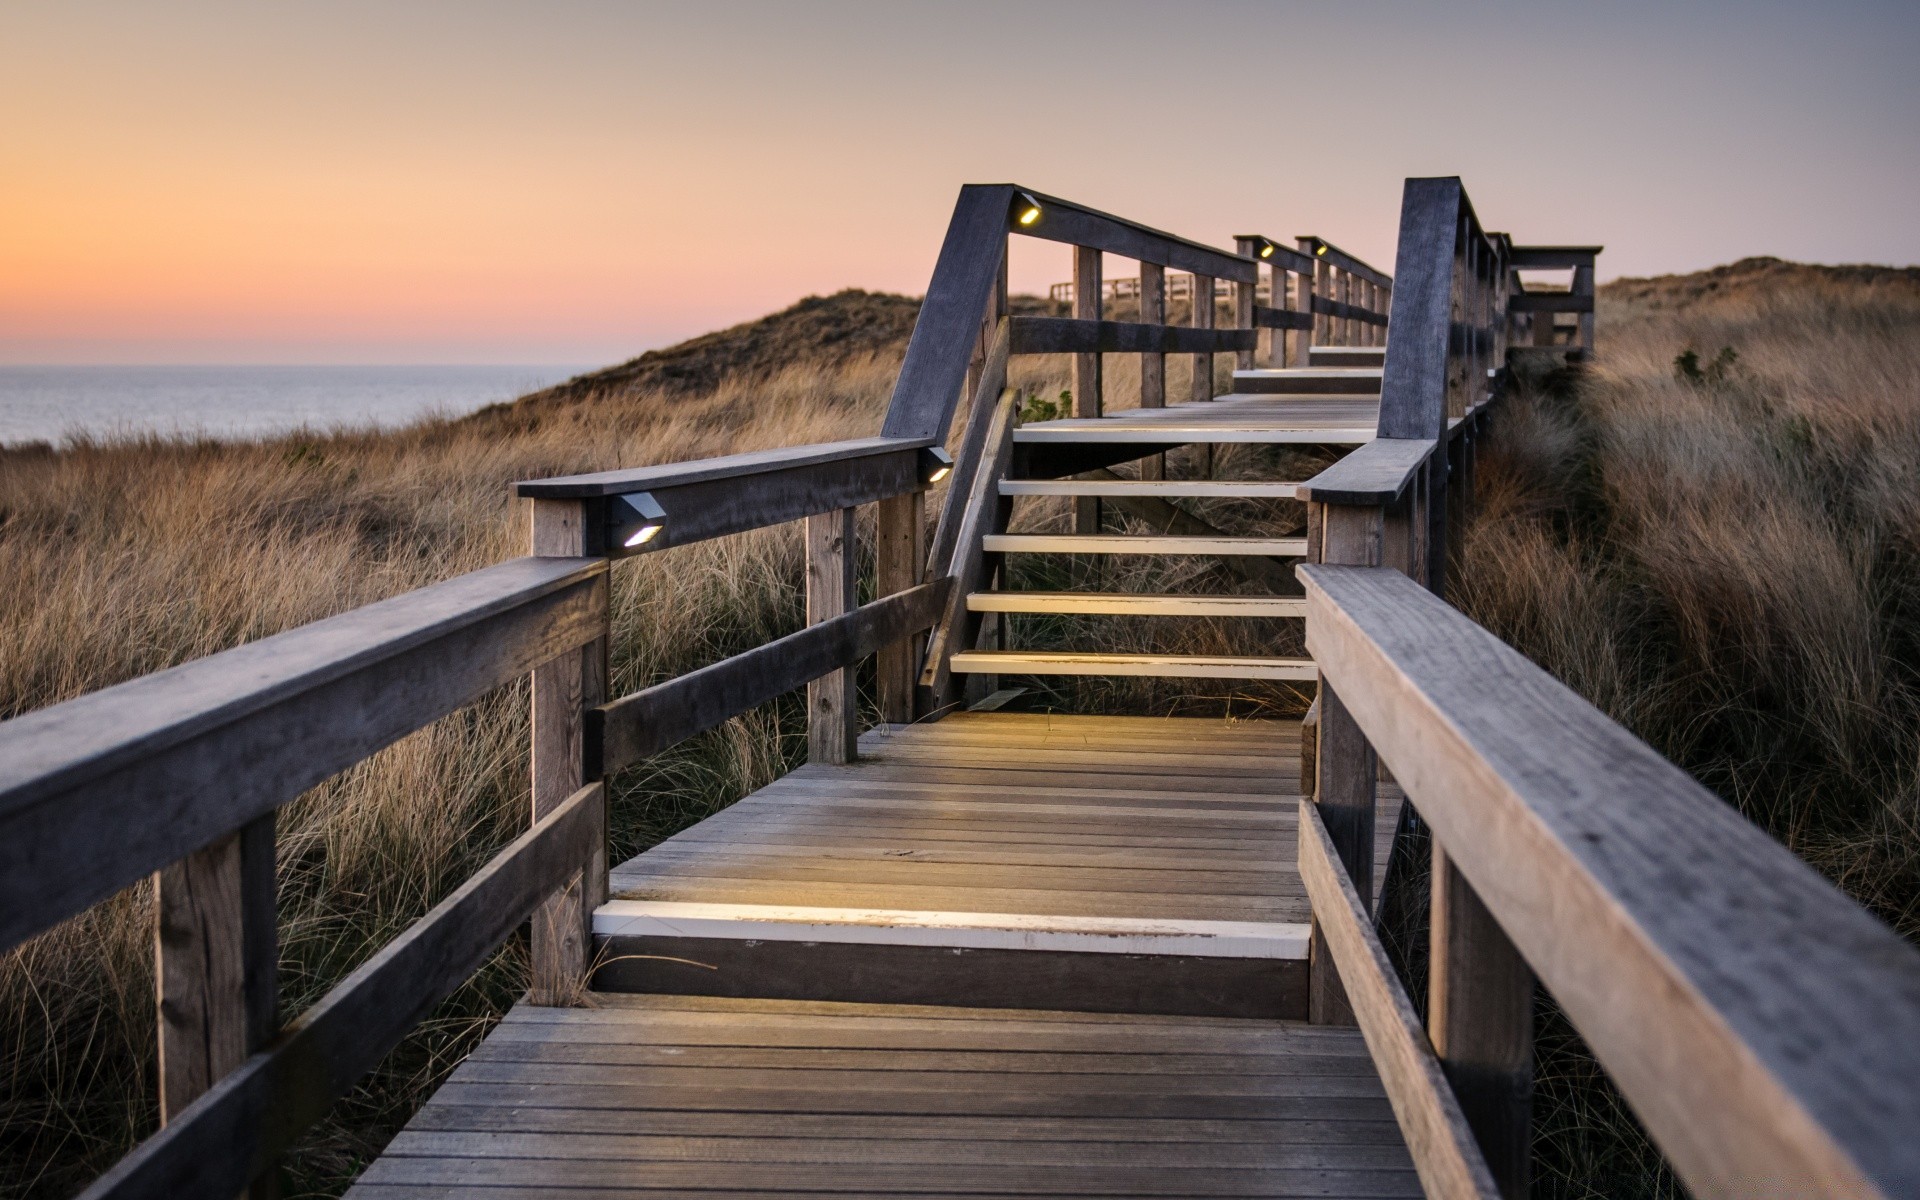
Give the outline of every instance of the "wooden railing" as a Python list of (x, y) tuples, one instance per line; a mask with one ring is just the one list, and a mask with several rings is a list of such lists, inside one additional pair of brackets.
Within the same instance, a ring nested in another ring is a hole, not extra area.
[[(163, 1126), (88, 1190), (96, 1197), (237, 1195), (265, 1176), (298, 1136), (510, 935), (531, 920), (532, 1001), (574, 1003), (588, 982), (591, 911), (606, 898), (605, 774), (799, 686), (808, 686), (812, 757), (845, 762), (856, 734), (851, 668), (869, 653), (893, 662), (890, 702), (898, 705), (917, 665), (913, 641), (939, 613), (947, 581), (920, 582), (917, 528), (926, 481), (947, 465), (928, 439), (885, 437), (519, 484), (530, 512), (532, 555), (0, 723), (0, 947), (11, 947), (149, 875), (156, 877), (159, 1039)], [(522, 676), (531, 676), (531, 828), (430, 912), (290, 1023), (277, 1021), (274, 813), (303, 792), (415, 730)], [(807, 628), (782, 640), (607, 704), (608, 560), (794, 520), (807, 521)], [(854, 506), (881, 506), (881, 599), (853, 606)]]
[[(1306, 758), (1314, 801), (1302, 811), (1301, 870), (1314, 909), (1310, 995), (1313, 1020), (1360, 1024), (1430, 1194), (1526, 1196), (1528, 1189), (1535, 979), (1555, 997), (1693, 1192), (1702, 1195), (1920, 1195), (1920, 1088), (1920, 955), (1696, 782), (1443, 602), (1450, 547), (1471, 502), (1474, 449), (1504, 381), (1505, 354), (1516, 332), (1544, 345), (1537, 314), (1568, 310), (1565, 292), (1534, 305), (1516, 271), (1572, 266), (1590, 296), (1593, 248), (1520, 248), (1481, 229), (1458, 179), (1410, 179), (1406, 188), (1377, 438), (1304, 485), (1310, 527), (1307, 645), (1321, 676)], [(1385, 772), (1433, 832), (1427, 1020), (1424, 1031), (1381, 949), (1371, 914), (1375, 788)], [(1593, 347), (1590, 300), (1584, 308), (1578, 348)]]

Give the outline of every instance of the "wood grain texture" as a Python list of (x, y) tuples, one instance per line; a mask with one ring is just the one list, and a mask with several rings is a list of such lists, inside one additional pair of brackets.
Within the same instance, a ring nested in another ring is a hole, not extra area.
[(945, 441), (965, 381), (979, 322), (999, 289), (1006, 248), (1008, 221), (1015, 190), (1011, 185), (969, 185), (962, 187), (896, 381), (882, 429), (882, 436), (923, 439), (930, 445)]
[(1384, 286), (1392, 286), (1393, 278), (1322, 238), (1307, 236), (1298, 239), (1302, 256), (1312, 261), (1332, 267)]
[[(450, 1194), (466, 1187), (622, 1189), (641, 1196), (711, 1189), (710, 1195), (829, 1193), (863, 1195), (1218, 1195), (1417, 1196), (1420, 1184), (1356, 1031), (1311, 1031), (1290, 1022), (787, 1001), (617, 996), (589, 1016), (516, 1009), (373, 1165), (350, 1195)], [(594, 1044), (634, 1052), (593, 1065), (573, 1051)]]
[(669, 492), (699, 484), (750, 477), (771, 477), (809, 467), (850, 463), (861, 458), (893, 456), (937, 442), (937, 438), (881, 436), (749, 452), (694, 461), (517, 482), (515, 494), (527, 499), (589, 499), (641, 491)]
[(1510, 648), (1398, 573), (1308, 566), (1308, 647), (1469, 884), (1572, 1020), (1695, 1194), (1911, 1195), (1920, 1190), (1920, 1088), (1920, 955), (1727, 805)]
[[(1190, 325), (1194, 331), (1212, 330), (1216, 323), (1216, 311), (1214, 298), (1215, 280), (1211, 275), (1195, 273), (1190, 294), (1193, 298), (1191, 306)], [(1189, 402), (1206, 402), (1214, 399), (1213, 358), (1211, 352), (1200, 352), (1193, 355)]]
[(1378, 432), (1381, 437), (1438, 440), (1445, 428), (1450, 349), (1452, 345), (1454, 281), (1458, 226), (1465, 197), (1458, 178), (1413, 178), (1406, 181), (1403, 196), (1391, 316), (1392, 335), (1385, 358)]
[(271, 811), (327, 777), (552, 657), (600, 635), (606, 566), (599, 560), (518, 559), (0, 723), (0, 945), (10, 946)]
[(155, 873), (155, 968), (160, 1118), (163, 1125), (270, 1039), (277, 1028), (277, 954), (274, 813)]
[[(1175, 353), (1252, 352), (1258, 334), (1250, 329), (1214, 329), (1100, 320), (1096, 318), (1061, 318), (1018, 316), (1011, 318), (1012, 352), (1017, 355), (1073, 353), (1078, 361), (1095, 358), (1101, 353)], [(1075, 416), (1100, 416), (1099, 410), (1082, 411), (1076, 400)]]
[(1428, 462), (1437, 446), (1435, 440), (1383, 437), (1359, 447), (1301, 485), (1299, 493), (1300, 499), (1335, 505), (1384, 505), (1398, 503), (1406, 494), (1421, 466)]
[(604, 833), (603, 788), (597, 784), (582, 790), (496, 856), (484, 868), (292, 1022), (270, 1048), (255, 1054), (123, 1159), (82, 1194), (89, 1200), (238, 1194), (435, 1005), (468, 978), (554, 888), (576, 871)]
[[(926, 557), (925, 493), (917, 492), (879, 502), (875, 513), (875, 591), (882, 597), (912, 590), (922, 582)], [(876, 681), (882, 720), (903, 723), (914, 719), (914, 696), (921, 659), (921, 629), (883, 644), (876, 651)]]
[[(530, 824), (536, 824), (580, 790), (588, 778), (584, 739), (586, 712), (606, 700), (607, 608), (602, 605), (600, 637), (534, 667), (530, 677), (531, 781)], [(577, 997), (586, 978), (591, 912), (604, 898), (603, 880), (608, 866), (603, 842), (600, 849), (578, 864), (580, 870), (538, 908), (532, 917), (529, 959), (530, 995), (536, 1003), (560, 1004)], [(594, 535), (589, 526), (593, 513), (587, 500), (529, 499), (531, 554), (563, 558), (585, 555)]]
[(1360, 1028), (1378, 1070), (1426, 1194), (1433, 1197), (1472, 1197), (1492, 1200), (1500, 1194), (1416, 1014), (1374, 930), (1371, 915), (1341, 863), (1341, 854), (1315, 806), (1302, 800), (1300, 820), (1300, 872), (1341, 973)]
[(1503, 1198), (1521, 1200), (1530, 1195), (1532, 1148), (1531, 1100), (1533, 1085), (1534, 978), (1531, 970), (1437, 843), (1433, 848), (1428, 1021), (1429, 1036)]
[[(855, 605), (856, 527), (852, 508), (807, 518), (805, 530), (806, 568), (806, 619), (809, 626), (817, 626), (846, 616)], [(807, 682), (809, 761), (843, 764), (854, 760), (859, 729), (854, 674), (850, 666), (841, 666)]]
[(998, 494), (998, 482), (1005, 476), (1011, 459), (1018, 393), (1009, 387), (988, 412), (979, 463), (960, 513), (948, 573), (953, 589), (945, 598), (943, 611), (930, 636), (919, 686), (925, 690), (927, 712), (953, 703), (951, 656), (973, 645), (978, 624), (965, 609), (964, 596), (982, 589), (990, 564), (983, 546), (986, 536), (1004, 527), (1008, 505)]
[(1006, 371), (1011, 342), (1010, 322), (1004, 319), (996, 325), (996, 333), (970, 403), (960, 442), (953, 450), (954, 468), (946, 483), (946, 492), (927, 557), (929, 574), (936, 576), (950, 573), (953, 550), (985, 451), (998, 403), (1006, 387)]
[(1041, 193), (1030, 192), (1040, 200), (1043, 216), (1033, 225), (1016, 228), (1023, 235), (1093, 248), (1145, 263), (1152, 263), (1178, 271), (1202, 273), (1219, 278), (1253, 281), (1258, 275), (1255, 261)]

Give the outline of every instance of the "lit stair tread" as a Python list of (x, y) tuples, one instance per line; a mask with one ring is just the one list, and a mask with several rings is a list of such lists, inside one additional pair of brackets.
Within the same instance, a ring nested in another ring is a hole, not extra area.
[(969, 610), (979, 612), (1044, 613), (1075, 613), (1129, 615), (1274, 617), (1304, 617), (1306, 600), (1298, 597), (1230, 596), (1080, 592), (1015, 591), (972, 593), (966, 598)]
[(1084, 535), (1022, 534), (989, 534), (984, 537), (984, 551), (1000, 553), (1044, 553), (1202, 555), (1216, 556), (1247, 555), (1294, 557), (1306, 555), (1306, 538), (1256, 538), (1094, 534)]
[(1260, 378), (1282, 378), (1348, 380), (1369, 379), (1377, 381), (1383, 376), (1383, 367), (1375, 366), (1325, 366), (1237, 369), (1232, 373), (1237, 377)]
[(1150, 481), (1057, 479), (1053, 480), (1001, 480), (999, 486), (1000, 495), (1116, 496), (1121, 497), (1141, 495), (1181, 497), (1269, 497), (1294, 498), (1301, 483), (1289, 481), (1154, 480)]
[(1087, 418), (1044, 422), (1015, 429), (1014, 440), (1020, 443), (1208, 443), (1297, 444), (1363, 444), (1375, 438), (1374, 426), (1318, 426), (1277, 416), (1262, 418), (1240, 414), (1235, 420), (1211, 422), (1187, 421), (1123, 421), (1106, 418)]
[(968, 651), (955, 654), (950, 662), (953, 672), (967, 673), (1090, 675), (1297, 680), (1314, 680), (1318, 673), (1312, 659), (1246, 657), (1015, 651)]

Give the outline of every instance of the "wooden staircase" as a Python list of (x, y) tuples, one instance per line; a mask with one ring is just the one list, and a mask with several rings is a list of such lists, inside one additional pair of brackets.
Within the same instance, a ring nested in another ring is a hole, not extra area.
[[(1348, 451), (1370, 439), (1377, 414), (1385, 346), (1314, 346), (1304, 366), (1237, 369), (1232, 394), (1169, 408), (1129, 409), (1095, 418), (1043, 420), (1014, 428), (1012, 466), (1025, 472), (1000, 478), (994, 490), (1002, 524), (1017, 531), (1025, 504), (1071, 498), (1099, 532), (984, 532), (980, 541), (986, 586), (966, 592), (963, 612), (974, 620), (991, 613), (1001, 642), (1013, 618), (1041, 615), (1303, 619), (1304, 604), (1297, 594), (1139, 593), (1092, 590), (1026, 590), (1013, 586), (1033, 556), (1075, 556), (1096, 561), (1086, 578), (1099, 579), (1098, 561), (1114, 556), (1231, 558), (1252, 557), (1274, 560), (1287, 570), (1309, 554), (1308, 538), (1297, 534), (1304, 520), (1244, 536), (1174, 531), (1206, 524), (1179, 504), (1182, 500), (1294, 500), (1301, 484), (1284, 479), (1120, 478), (1105, 469), (1063, 478), (1046, 477), (1059, 463), (1100, 457), (1100, 450), (1143, 438), (1178, 437), (1183, 445), (1266, 444)], [(1311, 659), (1277, 653), (1271, 646), (1251, 641), (1237, 654), (1124, 653), (1054, 645), (977, 647), (953, 652), (948, 669), (959, 675), (1071, 675), (1307, 681), (1317, 678)], [(1157, 530), (1103, 509), (1103, 502), (1151, 498), (1169, 507)], [(1175, 443), (1140, 443), (1160, 460)], [(985, 530), (993, 523), (984, 513), (968, 524)], [(1198, 457), (1202, 469), (1213, 461), (1210, 454)]]

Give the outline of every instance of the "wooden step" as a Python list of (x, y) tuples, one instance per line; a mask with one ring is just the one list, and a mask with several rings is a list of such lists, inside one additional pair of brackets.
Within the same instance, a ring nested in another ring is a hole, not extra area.
[(972, 593), (966, 598), (969, 610), (977, 612), (1101, 614), (1120, 615), (1268, 617), (1296, 618), (1305, 616), (1305, 598), (1266, 596), (1230, 596), (1072, 592), (1013, 591)]
[(1233, 374), (1234, 392), (1242, 394), (1337, 395), (1376, 395), (1380, 392), (1383, 369), (1378, 367), (1298, 368), (1236, 370)]
[(1296, 498), (1300, 482), (1280, 481), (1155, 480), (1151, 481), (1057, 479), (1053, 480), (1001, 480), (998, 491), (1004, 496), (1127, 496), (1251, 498)]
[(1318, 677), (1312, 659), (1249, 657), (1087, 653), (1025, 651), (968, 651), (955, 654), (950, 665), (956, 673), (1047, 675), (1128, 676), (1288, 680), (1310, 681)]
[[(1017, 428), (1013, 435), (1016, 443), (1122, 443), (1155, 446), (1214, 443), (1313, 445), (1361, 445), (1377, 436), (1371, 412), (1365, 425), (1323, 424), (1271, 415), (1199, 413), (1189, 419), (1130, 420), (1122, 418), (1075, 418), (1043, 422)], [(1206, 409), (1205, 403), (1169, 410), (1186, 419), (1188, 408)], [(1240, 398), (1236, 396), (1221, 396), (1215, 402)]]
[(1382, 346), (1363, 347), (1315, 346), (1310, 349), (1308, 365), (1312, 367), (1326, 367), (1383, 366), (1386, 348)]
[(1177, 555), (1299, 557), (1307, 553), (1307, 540), (1301, 537), (1283, 538), (1195, 537), (1167, 535), (1109, 535), (990, 534), (985, 536), (983, 549), (996, 553), (1048, 553), (1126, 555)]

